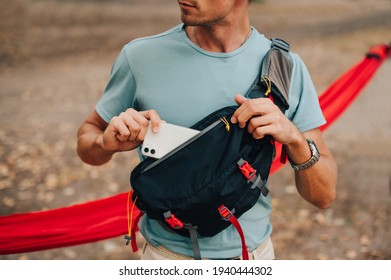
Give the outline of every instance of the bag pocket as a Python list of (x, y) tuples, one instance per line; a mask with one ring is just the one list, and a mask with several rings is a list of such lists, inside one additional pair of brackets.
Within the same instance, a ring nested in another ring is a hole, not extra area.
[[(218, 129), (228, 125), (221, 120), (225, 117), (232, 114), (236, 110), (237, 106), (229, 106), (221, 109), (209, 115), (191, 127), (192, 129), (201, 130), (198, 134), (188, 140), (167, 154), (163, 157), (159, 159), (153, 159), (149, 158), (145, 160), (145, 164), (142, 165), (140, 170), (141, 174), (146, 172), (157, 166), (161, 163), (165, 161), (169, 158), (173, 156), (177, 153), (203, 137), (207, 134), (213, 134), (212, 129)], [(210, 156), (206, 153), (203, 153), (207, 156)], [(213, 139), (210, 140), (213, 141)]]

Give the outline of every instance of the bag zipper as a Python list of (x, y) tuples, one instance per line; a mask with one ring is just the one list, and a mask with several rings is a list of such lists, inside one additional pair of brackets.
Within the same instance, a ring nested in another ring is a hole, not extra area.
[(188, 140), (171, 151), (161, 158), (155, 161), (142, 170), (141, 173), (142, 174), (155, 167), (168, 158), (185, 147), (189, 145), (201, 137), (214, 128), (221, 123), (223, 124), (223, 122), (220, 118), (213, 123)]

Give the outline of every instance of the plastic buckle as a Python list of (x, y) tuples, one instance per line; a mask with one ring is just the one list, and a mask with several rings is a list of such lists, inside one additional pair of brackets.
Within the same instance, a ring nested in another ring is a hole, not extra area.
[(226, 221), (230, 221), (231, 217), (232, 219), (233, 214), (226, 206), (222, 205), (218, 208), (218, 209), (220, 216), (221, 214), (222, 219)]
[(167, 223), (174, 229), (180, 229), (184, 227), (184, 225), (182, 221), (181, 221), (177, 218), (169, 211), (169, 212), (164, 213), (164, 216)]
[(254, 178), (256, 174), (256, 170), (246, 161), (242, 159), (240, 159), (237, 163), (239, 168), (245, 177), (248, 181), (252, 181)]

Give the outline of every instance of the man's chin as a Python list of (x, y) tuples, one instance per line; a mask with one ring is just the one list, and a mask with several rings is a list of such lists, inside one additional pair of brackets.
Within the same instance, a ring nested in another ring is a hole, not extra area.
[(200, 20), (192, 16), (184, 14), (183, 12), (181, 16), (181, 21), (187, 26), (195, 26), (200, 25), (203, 23), (201, 22), (200, 21)]

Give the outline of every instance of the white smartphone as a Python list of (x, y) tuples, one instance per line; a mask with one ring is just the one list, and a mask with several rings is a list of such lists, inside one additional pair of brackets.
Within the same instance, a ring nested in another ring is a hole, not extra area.
[(153, 133), (150, 123), (141, 148), (141, 152), (144, 156), (158, 159), (162, 157), (191, 138), (199, 133), (199, 131), (185, 127), (180, 126), (172, 124), (166, 122), (162, 122), (158, 133)]

